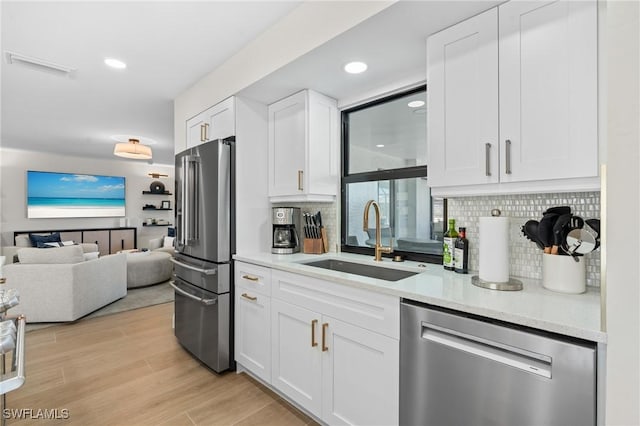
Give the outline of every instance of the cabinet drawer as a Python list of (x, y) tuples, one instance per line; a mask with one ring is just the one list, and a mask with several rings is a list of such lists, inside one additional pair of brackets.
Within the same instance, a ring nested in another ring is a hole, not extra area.
[(270, 297), (271, 291), (271, 269), (269, 268), (236, 261), (235, 264), (235, 281), (236, 285), (241, 286), (245, 288)]
[(364, 290), (301, 275), (276, 270), (272, 270), (272, 296), (308, 309), (314, 310), (354, 325), (397, 339), (399, 338), (399, 298), (397, 297)]

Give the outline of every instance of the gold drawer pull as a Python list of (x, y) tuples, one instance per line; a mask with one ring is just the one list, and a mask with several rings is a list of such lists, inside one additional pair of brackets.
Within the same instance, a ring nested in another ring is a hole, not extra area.
[(242, 278), (248, 280), (256, 282), (259, 281), (259, 277), (251, 276), (253, 275), (243, 275)]
[(318, 344), (315, 340), (315, 331), (316, 325), (318, 321), (319, 320), (315, 319), (311, 321), (311, 346), (314, 347), (318, 345)]
[(323, 323), (322, 326), (322, 351), (328, 351), (328, 347), (326, 345), (326, 331), (329, 325), (328, 323)]
[(256, 301), (257, 299), (257, 297), (251, 296), (250, 297), (247, 293), (243, 293), (241, 296), (246, 299), (253, 301)]

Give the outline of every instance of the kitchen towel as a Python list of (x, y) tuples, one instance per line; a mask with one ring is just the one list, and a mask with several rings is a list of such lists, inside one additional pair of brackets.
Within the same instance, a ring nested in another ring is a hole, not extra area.
[(484, 281), (498, 283), (509, 282), (509, 218), (497, 216), (495, 217), (479, 217), (479, 278)]

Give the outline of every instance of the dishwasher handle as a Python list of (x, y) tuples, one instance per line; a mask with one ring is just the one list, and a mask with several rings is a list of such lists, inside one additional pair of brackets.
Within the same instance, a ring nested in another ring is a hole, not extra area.
[(433, 325), (423, 323), (421, 337), (426, 340), (443, 345), (455, 350), (462, 351), (516, 368), (526, 372), (538, 375), (546, 378), (551, 379), (551, 369), (552, 365), (551, 358), (547, 356), (531, 353), (522, 349), (517, 348), (473, 336)]

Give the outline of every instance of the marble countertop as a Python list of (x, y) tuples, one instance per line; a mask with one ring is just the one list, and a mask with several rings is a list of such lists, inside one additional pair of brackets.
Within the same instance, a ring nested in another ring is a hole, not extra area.
[[(600, 330), (600, 291), (589, 287), (586, 293), (575, 295), (559, 293), (545, 289), (539, 280), (515, 277), (523, 282), (523, 291), (498, 291), (481, 288), (471, 284), (472, 273), (465, 275), (447, 271), (440, 265), (407, 261), (399, 263), (386, 259), (382, 262), (374, 262), (371, 256), (343, 253), (278, 255), (267, 253), (235, 254), (233, 259), (276, 269), (286, 271), (413, 300), (517, 324), (601, 343), (606, 343), (606, 333)], [(353, 262), (417, 272), (414, 276), (393, 282), (309, 266), (303, 263), (327, 258), (332, 258)]]

